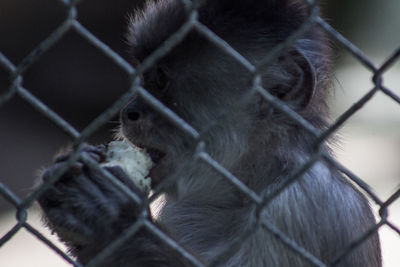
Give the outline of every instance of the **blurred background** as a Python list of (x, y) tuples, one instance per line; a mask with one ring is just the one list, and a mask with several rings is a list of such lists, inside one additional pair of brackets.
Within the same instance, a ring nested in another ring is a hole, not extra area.
[[(129, 87), (128, 77), (108, 58), (73, 31), (69, 32), (28, 69), (24, 76), (23, 86), (80, 131), (101, 113)], [(379, 91), (366, 105), (349, 120), (339, 132), (340, 142), (335, 149), (340, 162), (369, 184), (383, 202), (399, 189), (400, 179), (400, 105)], [(0, 182), (22, 198), (30, 192), (36, 181), (38, 170), (50, 164), (53, 156), (61, 147), (65, 147), (71, 139), (17, 96), (0, 107)], [(400, 0), (378, 0), (324, 0), (322, 7), (324, 16), (330, 24), (364, 52), (376, 66), (380, 66), (400, 45)], [(0, 52), (16, 65), (33, 49), (63, 22), (66, 15), (65, 7), (59, 1), (51, 0), (32, 1), (28, 0), (0, 0)], [(127, 47), (124, 37), (128, 12), (143, 2), (132, 0), (83, 0), (79, 5), (78, 20), (89, 30), (124, 58), (128, 58)], [(337, 43), (333, 42), (335, 53), (335, 92), (331, 99), (333, 119), (338, 117), (373, 87), (371, 72)], [(66, 262), (30, 233), (23, 229), (0, 248), (0, 265), (7, 267), (38, 266), (69, 266)], [(385, 267), (400, 267), (400, 235), (385, 225), (380, 229)], [(12, 205), (0, 196), (0, 238), (16, 224), (15, 211)], [(400, 96), (400, 59), (384, 74), (384, 85)], [(116, 126), (118, 118), (114, 119), (89, 139), (89, 143), (103, 143), (111, 140), (112, 130)], [(400, 229), (400, 198), (389, 207), (389, 220)], [(0, 95), (9, 88), (9, 74), (0, 66)], [(34, 206), (27, 217), (29, 222), (45, 233)], [(375, 210), (380, 208), (372, 204)], [(45, 234), (54, 240), (54, 236)]]

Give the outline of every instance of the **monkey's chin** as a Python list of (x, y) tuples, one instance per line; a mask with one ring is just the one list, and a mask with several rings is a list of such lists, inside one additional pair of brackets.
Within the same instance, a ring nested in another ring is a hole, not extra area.
[(154, 164), (150, 170), (148, 176), (151, 177), (151, 188), (156, 188), (161, 181), (169, 174), (168, 172), (171, 168), (167, 162), (170, 162), (166, 159), (168, 158), (168, 154), (158, 149), (152, 148), (151, 147), (136, 145), (141, 148), (142, 148), (147, 152), (151, 159)]

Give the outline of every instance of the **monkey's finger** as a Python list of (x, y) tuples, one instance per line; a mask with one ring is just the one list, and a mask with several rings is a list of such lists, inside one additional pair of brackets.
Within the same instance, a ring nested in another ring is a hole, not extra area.
[(67, 209), (71, 209), (71, 211), (76, 211), (81, 217), (85, 217), (89, 221), (98, 216), (101, 215), (105, 217), (105, 221), (110, 220), (118, 216), (118, 209), (112, 200), (112, 198), (92, 180), (98, 180), (89, 177), (85, 174), (80, 175), (68, 183), (65, 183), (60, 186), (66, 197), (65, 198), (64, 203)]
[[(106, 153), (107, 149), (105, 145), (101, 145), (95, 146), (89, 145), (85, 147), (82, 152), (85, 153), (86, 153), (95, 160), (99, 162), (103, 162), (104, 161), (106, 157)], [(57, 163), (63, 162), (69, 159), (70, 155), (71, 155), (72, 151), (71, 151), (68, 153), (57, 155), (54, 161)]]
[(109, 172), (121, 182), (128, 187), (133, 191), (136, 193), (137, 192), (141, 192), (139, 189), (132, 180), (125, 172), (121, 167), (117, 166), (113, 166), (111, 167), (105, 167), (105, 169)]
[[(69, 167), (67, 171), (63, 173), (62, 177), (57, 181), (59, 181), (63, 179), (67, 179), (70, 177), (78, 176), (78, 175), (82, 174), (83, 164), (80, 162), (75, 162)], [(42, 182), (46, 182), (52, 179), (58, 172), (58, 170), (64, 166), (58, 163), (46, 170), (42, 175)]]
[(86, 153), (93, 159), (100, 163), (102, 162), (106, 159), (106, 155), (107, 149), (105, 145), (101, 145), (97, 146), (88, 146), (84, 148), (83, 152)]
[[(102, 193), (115, 202), (117, 202), (121, 205), (134, 205), (130, 198), (125, 195), (119, 187), (114, 184), (100, 173), (96, 170), (88, 168), (87, 171), (87, 175), (92, 182), (97, 185), (98, 189), (102, 191)], [(129, 188), (133, 192), (139, 196), (140, 198), (144, 198), (144, 194), (140, 191), (127, 175), (121, 168), (117, 166), (111, 167), (105, 167), (104, 169), (111, 173), (115, 178)], [(133, 209), (136, 207), (132, 207)]]

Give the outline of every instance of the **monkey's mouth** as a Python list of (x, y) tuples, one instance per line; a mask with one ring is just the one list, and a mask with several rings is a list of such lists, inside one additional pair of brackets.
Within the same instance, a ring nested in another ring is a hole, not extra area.
[(162, 182), (172, 173), (174, 172), (176, 164), (175, 158), (170, 151), (166, 151), (166, 149), (160, 148), (146, 142), (141, 142), (136, 139), (136, 142), (132, 142), (133, 145), (145, 151), (149, 156), (154, 164), (149, 171), (147, 177), (151, 177), (151, 188), (154, 189)]
[(162, 159), (166, 156), (166, 153), (154, 148), (144, 148), (145, 150), (149, 155), (155, 165), (159, 164)]

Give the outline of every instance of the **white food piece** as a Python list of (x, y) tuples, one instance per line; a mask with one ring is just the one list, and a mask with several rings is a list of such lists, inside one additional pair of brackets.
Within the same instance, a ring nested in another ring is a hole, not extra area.
[(126, 142), (120, 141), (113, 141), (108, 144), (105, 162), (100, 165), (106, 167), (117, 166), (121, 167), (123, 171), (127, 174), (138, 188), (147, 195), (148, 195), (151, 189), (151, 178), (146, 176), (148, 175), (150, 170), (154, 164), (148, 154), (144, 150), (137, 147), (132, 146)]

